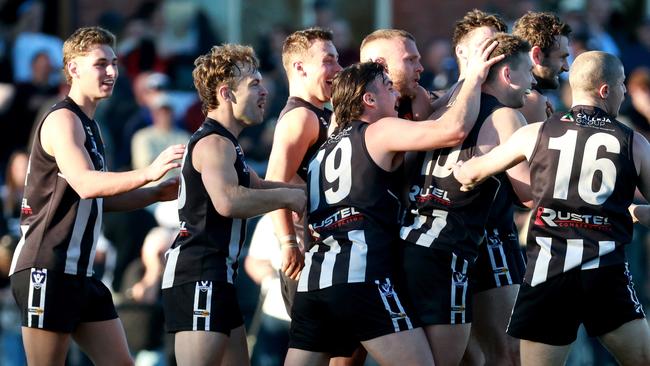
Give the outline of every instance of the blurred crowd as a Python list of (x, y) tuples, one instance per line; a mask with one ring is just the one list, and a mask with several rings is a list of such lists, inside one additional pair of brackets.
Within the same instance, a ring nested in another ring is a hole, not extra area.
[[(111, 11), (101, 15), (95, 22), (118, 36), (119, 77), (112, 97), (99, 105), (95, 118), (103, 130), (111, 170), (123, 170), (147, 166), (168, 145), (185, 142), (205, 119), (191, 81), (194, 58), (226, 40), (214, 31), (207, 16), (197, 7), (195, 11), (171, 22), (164, 1), (143, 1), (131, 15)], [(20, 335), (20, 318), (8, 287), (7, 275), (13, 250), (20, 239), (19, 221), (23, 187), (27, 168), (32, 129), (50, 106), (67, 94), (68, 88), (62, 75), (62, 40), (47, 22), (48, 1), (27, 0), (23, 1), (0, 1), (0, 182), (0, 331), (0, 365), (24, 365)], [(163, 256), (176, 234), (178, 219), (175, 203), (165, 203), (145, 210), (106, 214), (102, 241), (96, 260), (96, 273), (111, 289), (132, 350), (141, 364), (171, 364), (166, 349), (171, 350), (163, 330), (159, 293)], [(628, 97), (621, 110), (619, 119), (650, 139), (650, 18), (640, 18), (638, 22), (630, 22), (612, 0), (586, 0), (582, 7), (546, 6), (549, 2), (524, 1), (519, 10), (549, 10), (555, 12), (574, 29), (570, 39), (571, 59), (588, 50), (603, 50), (619, 56), (624, 63), (627, 79)], [(269, 90), (265, 123), (245, 130), (240, 139), (250, 165), (263, 177), (271, 146), (274, 124), (288, 97), (288, 88), (281, 62), (281, 47), (286, 36), (303, 25), (279, 24), (258, 37), (253, 45), (260, 58), (265, 87)], [(445, 90), (458, 78), (450, 38), (436, 37), (419, 43), (424, 69), (419, 82), (428, 90)], [(314, 5), (316, 25), (332, 29), (343, 68), (359, 59), (358, 44), (343, 14), (336, 14), (334, 2), (317, 0)], [(650, 304), (650, 269), (647, 256), (650, 240), (647, 230), (636, 228), (634, 244), (628, 246), (631, 267), (642, 303)], [(242, 309), (256, 328), (248, 332), (255, 338), (260, 327), (261, 306), (257, 307), (259, 287), (264, 281), (263, 275), (252, 273), (250, 277), (240, 276)], [(576, 352), (586, 352), (573, 360), (573, 364), (609, 363), (586, 343), (578, 346)], [(549, 93), (558, 110), (571, 105), (566, 79), (557, 93)], [(253, 356), (253, 364), (274, 364), (270, 355)], [(70, 364), (81, 365), (88, 363), (80, 354), (70, 353)], [(276, 259), (264, 257), (254, 264), (257, 268)], [(258, 337), (256, 344), (268, 344)], [(521, 15), (502, 12), (515, 18)], [(499, 13), (501, 8), (487, 9)]]

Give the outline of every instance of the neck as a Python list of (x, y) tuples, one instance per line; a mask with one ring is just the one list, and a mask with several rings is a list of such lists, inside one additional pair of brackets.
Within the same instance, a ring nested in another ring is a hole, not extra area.
[(80, 108), (89, 118), (93, 119), (99, 100), (94, 99), (82, 93), (78, 88), (72, 87), (68, 95)]
[(506, 93), (500, 86), (495, 84), (496, 83), (484, 83), (481, 88), (481, 92), (492, 96), (496, 98), (500, 103), (504, 104), (506, 104), (502, 102), (506, 99)]
[(611, 114), (604, 100), (599, 98), (587, 95), (575, 95), (575, 93), (572, 97), (572, 108), (579, 105), (584, 105), (588, 106), (597, 107), (609, 114)]
[(324, 102), (319, 100), (312, 94), (308, 88), (306, 88), (300, 80), (291, 80), (289, 84), (289, 95), (294, 97), (298, 97), (306, 101), (319, 108), (324, 108)]
[(207, 117), (217, 121), (227, 129), (231, 134), (237, 138), (243, 129), (245, 124), (235, 118), (230, 105), (225, 104), (221, 103), (216, 109), (212, 110), (207, 113)]

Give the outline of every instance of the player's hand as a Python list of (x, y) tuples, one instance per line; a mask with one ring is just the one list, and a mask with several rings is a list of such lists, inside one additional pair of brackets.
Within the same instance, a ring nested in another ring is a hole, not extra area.
[(307, 198), (306, 193), (304, 189), (296, 188), (290, 188), (287, 192), (287, 208), (291, 210), (301, 217), (306, 209)]
[(282, 247), (281, 251), (282, 257), (282, 262), (281, 271), (288, 277), (294, 280), (298, 279), (301, 271), (304, 266), (304, 255), (301, 250), (298, 246), (287, 246), (282, 243)]
[(145, 168), (145, 179), (149, 182), (155, 181), (159, 179), (170, 170), (181, 166), (180, 162), (178, 162), (183, 156), (185, 149), (185, 145), (179, 144), (177, 145), (173, 145), (164, 150), (149, 166)]
[(411, 107), (414, 120), (418, 121), (427, 119), (433, 112), (432, 103), (432, 98), (430, 93), (426, 89), (419, 85), (416, 89), (416, 93), (411, 102)]
[(179, 177), (172, 177), (174, 178), (167, 179), (163, 181), (156, 186), (157, 192), (157, 201), (168, 201), (176, 199), (178, 196), (178, 190), (180, 179)]
[(492, 52), (498, 44), (497, 40), (491, 42), (489, 39), (483, 41), (474, 51), (474, 53), (469, 55), (467, 63), (467, 70), (465, 74), (465, 80), (471, 82), (475, 81), (482, 84), (486, 80), (491, 66), (497, 63), (505, 58), (505, 54), (490, 58)]
[(463, 171), (462, 167), (464, 163), (461, 159), (457, 163), (450, 167), (453, 171), (454, 178), (461, 184), (460, 190), (464, 192), (470, 191), (475, 188), (478, 183), (470, 179)]

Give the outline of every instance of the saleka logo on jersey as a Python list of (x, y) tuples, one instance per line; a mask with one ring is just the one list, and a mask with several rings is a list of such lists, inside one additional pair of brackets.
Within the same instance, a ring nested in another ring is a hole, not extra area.
[(24, 215), (32, 215), (33, 213), (32, 209), (27, 203), (27, 199), (25, 198), (23, 198), (21, 202), (21, 213)]
[(190, 232), (187, 230), (185, 221), (183, 221), (180, 223), (180, 227), (179, 236), (184, 238), (190, 236)]
[(31, 273), (31, 278), (33, 286), (36, 289), (41, 289), (42, 287), (45, 283), (46, 277), (46, 273), (41, 271), (36, 270)]
[(448, 197), (448, 191), (438, 188), (431, 186), (425, 189), (421, 189), (418, 185), (413, 185), (409, 193), (409, 198), (412, 203), (416, 201), (421, 203), (424, 202), (432, 201), (432, 200), (447, 206), (452, 203)]
[(575, 123), (582, 126), (590, 127), (594, 127), (598, 128), (603, 127), (607, 124), (611, 124), (612, 123), (609, 117), (605, 116), (598, 117), (582, 113), (577, 113)]
[(575, 227), (600, 230), (611, 230), (611, 225), (608, 218), (606, 217), (594, 215), (584, 215), (576, 213), (557, 211), (549, 208), (539, 207), (537, 210), (536, 216), (534, 224), (538, 226), (559, 227)]
[(360, 212), (353, 207), (348, 207), (340, 210), (331, 215), (323, 220), (319, 223), (314, 223), (310, 225), (311, 230), (316, 230), (336, 225), (337, 226), (341, 226), (350, 222), (359, 220), (362, 218)]
[(249, 168), (244, 160), (244, 156), (242, 148), (238, 145), (235, 146), (235, 147), (237, 155), (242, 159), (243, 167), (243, 171), (244, 173), (248, 173), (249, 172)]

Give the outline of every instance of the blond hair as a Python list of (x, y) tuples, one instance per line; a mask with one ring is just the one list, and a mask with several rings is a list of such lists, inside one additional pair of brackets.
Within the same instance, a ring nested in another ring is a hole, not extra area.
[(76, 57), (85, 55), (94, 47), (100, 45), (107, 45), (114, 49), (116, 41), (115, 37), (111, 32), (100, 27), (84, 27), (76, 30), (71, 36), (67, 38), (63, 45), (63, 69), (66, 80), (68, 84), (71, 84), (72, 78), (67, 68), (67, 64)]

